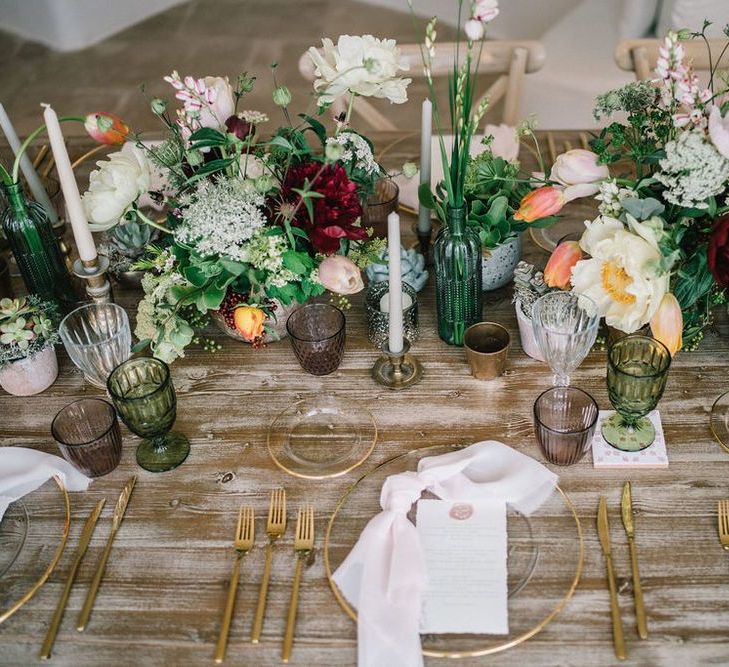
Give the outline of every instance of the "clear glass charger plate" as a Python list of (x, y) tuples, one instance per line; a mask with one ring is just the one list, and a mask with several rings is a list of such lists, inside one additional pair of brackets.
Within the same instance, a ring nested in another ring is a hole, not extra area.
[(288, 407), (274, 419), (268, 431), (267, 446), (274, 463), (286, 472), (298, 478), (317, 479), (331, 478), (345, 474), (363, 463), (373, 451), (377, 438), (377, 428), (374, 418), (370, 412), (360, 406), (332, 397), (315, 397), (300, 401)]
[(8, 619), (32, 598), (49, 577), (63, 554), (70, 528), (70, 506), (68, 494), (59, 478), (54, 479), (10, 505), (0, 523), (0, 624)]
[(549, 227), (541, 228), (530, 227), (529, 232), (532, 240), (541, 248), (551, 253), (557, 246), (561, 240), (579, 240), (582, 234), (585, 230), (585, 225), (584, 218), (568, 217), (564, 217), (559, 219), (555, 224)]
[(729, 390), (717, 398), (712, 407), (710, 418), (710, 425), (712, 433), (722, 447), (729, 453)]
[[(508, 549), (509, 635), (442, 634), (422, 636), (423, 652), (425, 656), (454, 658), (473, 657), (500, 652), (524, 642), (542, 630), (562, 611), (577, 587), (582, 571), (584, 552), (582, 529), (573, 504), (567, 495), (559, 487), (540, 509), (528, 518), (509, 508), (507, 516)], [(382, 463), (356, 481), (338, 503), (327, 527), (324, 546), (324, 556), (326, 575), (337, 600), (346, 614), (355, 621), (357, 613), (342, 596), (331, 576), (352, 548), (367, 522), (380, 511), (379, 500), (381, 487), (388, 476), (407, 471), (415, 471), (420, 458), (443, 454), (466, 445), (437, 445), (420, 448), (397, 456)], [(410, 517), (413, 521), (416, 513), (411, 510)], [(457, 553), (453, 564), (457, 567)]]

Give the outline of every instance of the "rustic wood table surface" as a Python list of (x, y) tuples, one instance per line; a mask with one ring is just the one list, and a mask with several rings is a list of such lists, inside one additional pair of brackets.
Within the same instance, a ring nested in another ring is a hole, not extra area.
[[(336, 603), (325, 576), (321, 547), (325, 522), (343, 493), (361, 473), (396, 454), (426, 445), (498, 439), (529, 455), (541, 458), (532, 431), (532, 401), (551, 383), (550, 369), (526, 356), (520, 347), (510, 288), (485, 295), (484, 318), (502, 323), (513, 334), (508, 370), (502, 379), (485, 384), (470, 377), (462, 349), (446, 346), (436, 335), (433, 278), (420, 297), (421, 337), (413, 349), (425, 367), (423, 382), (403, 392), (392, 393), (371, 381), (370, 370), (378, 354), (367, 340), (362, 294), (354, 297), (347, 315), (347, 348), (341, 368), (330, 376), (314, 377), (302, 372), (286, 339), (258, 351), (217, 334), (223, 349), (213, 355), (194, 349), (172, 367), (179, 405), (176, 429), (188, 435), (193, 446), (188, 460), (175, 471), (153, 475), (135, 465), (136, 438), (125, 429), (122, 462), (112, 474), (94, 481), (86, 493), (71, 493), (72, 529), (67, 549), (48, 582), (26, 606), (0, 626), (0, 665), (34, 664), (71, 563), (84, 519), (100, 497), (108, 501), (71, 595), (51, 660), (64, 665), (184, 665), (212, 663), (233, 556), (231, 539), (239, 505), (254, 504), (258, 516), (256, 546), (244, 563), (226, 661), (243, 665), (278, 665), (293, 568), (293, 516), (300, 503), (314, 503), (318, 520), (315, 558), (305, 571), (292, 665), (355, 665), (357, 629)], [(671, 367), (668, 388), (660, 404), (670, 461), (668, 470), (595, 471), (588, 456), (575, 466), (557, 470), (561, 485), (575, 503), (585, 535), (585, 567), (576, 593), (561, 614), (536, 637), (502, 654), (461, 660), (459, 664), (606, 665), (614, 662), (605, 567), (594, 524), (599, 494), (608, 498), (629, 665), (727, 664), (729, 660), (729, 554), (719, 547), (716, 524), (717, 499), (729, 498), (729, 455), (712, 438), (708, 419), (713, 400), (729, 387), (729, 328), (725, 313), (718, 313), (716, 326), (696, 352), (680, 354)], [(372, 456), (361, 467), (340, 478), (316, 482), (292, 478), (274, 466), (266, 449), (266, 430), (274, 417), (299, 398), (331, 394), (357, 401), (374, 413), (381, 435)], [(0, 394), (0, 445), (33, 447), (58, 453), (49, 431), (54, 414), (73, 399), (103, 394), (88, 384), (60, 348), (60, 377), (49, 390), (29, 399)], [(267, 617), (260, 645), (251, 645), (249, 636), (265, 551), (264, 520), (272, 487), (287, 487), (290, 525), (274, 561)], [(624, 480), (632, 480), (641, 571), (651, 636), (643, 642), (636, 637), (627, 541), (618, 515), (621, 487)], [(139, 478), (111, 556), (90, 623), (83, 635), (75, 630), (75, 622), (107, 535), (117, 494), (131, 474)], [(62, 510), (57, 490), (50, 483), (37, 493), (43, 510), (30, 517), (35, 529), (25, 549), (34, 563), (47, 563), (56, 545)], [(605, 385), (605, 352), (593, 351), (574, 375), (573, 383), (593, 393), (601, 408), (610, 408)], [(376, 134), (376, 147), (388, 147), (382, 160), (390, 168), (417, 157), (418, 136)], [(0, 579), (0, 611), (27, 590), (35, 578), (31, 572), (13, 568)], [(552, 132), (557, 151), (582, 144), (578, 132)], [(548, 255), (525, 236), (525, 258), (543, 266)], [(133, 314), (140, 294), (117, 289), (117, 300)], [(594, 205), (582, 202), (567, 208), (571, 217), (591, 217)], [(73, 158), (90, 146), (81, 140), (69, 142)], [(534, 156), (523, 150), (523, 165), (535, 170)]]

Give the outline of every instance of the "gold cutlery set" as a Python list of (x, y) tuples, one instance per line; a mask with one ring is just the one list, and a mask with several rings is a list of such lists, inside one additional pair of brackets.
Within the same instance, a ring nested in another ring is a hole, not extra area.
[[(606, 497), (600, 496), (597, 519), (598, 536), (606, 562), (607, 574), (610, 597), (613, 637), (614, 649), (616, 657), (621, 660), (626, 659), (626, 650), (618, 598), (617, 584), (613, 567), (613, 560)], [(633, 517), (631, 486), (630, 482), (626, 481), (623, 487), (621, 506), (621, 515), (628, 542), (631, 562), (637, 631), (640, 638), (645, 640), (648, 636), (647, 622), (639, 573), (635, 540), (635, 529)]]
[[(40, 657), (45, 660), (50, 657), (53, 645), (64, 614), (68, 599), (79, 568), (86, 552), (98, 520), (105, 503), (105, 498), (97, 503), (84, 524), (74, 560), (53, 616), (41, 650)], [(125, 513), (136, 480), (136, 476), (128, 480), (119, 497), (113, 514), (111, 531), (101, 557), (98, 563), (83, 606), (78, 618), (76, 627), (78, 631), (83, 631), (87, 625), (106, 566), (114, 539), (118, 531)]]
[(720, 500), (718, 503), (718, 528), (720, 544), (724, 549), (729, 551), (729, 500)]
[[(236, 558), (231, 576), (221, 629), (214, 656), (215, 662), (221, 663), (225, 656), (240, 574), (241, 558), (252, 549), (255, 543), (255, 521), (253, 508), (248, 506), (240, 508), (233, 545), (236, 551)], [(312, 505), (299, 508), (294, 543), (296, 562), (281, 657), (283, 662), (288, 662), (292, 651), (300, 585), (304, 561), (314, 547), (314, 515)], [(285, 534), (287, 518), (285, 489), (276, 489), (272, 491), (266, 527), (268, 540), (264, 565), (251, 635), (251, 642), (255, 644), (259, 643), (263, 627), (271, 570), (274, 544)]]

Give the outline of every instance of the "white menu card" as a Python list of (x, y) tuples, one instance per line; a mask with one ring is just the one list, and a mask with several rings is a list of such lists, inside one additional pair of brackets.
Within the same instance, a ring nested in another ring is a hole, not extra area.
[(489, 499), (470, 501), (450, 501), (422, 499), (418, 502), (416, 524), (426, 561), (427, 585), (421, 617), (420, 633), (508, 634), (507, 581), (507, 541), (506, 508), (504, 501)]

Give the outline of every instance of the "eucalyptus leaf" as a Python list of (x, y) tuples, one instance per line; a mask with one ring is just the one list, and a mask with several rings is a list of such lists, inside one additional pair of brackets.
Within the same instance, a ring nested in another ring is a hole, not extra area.
[(665, 206), (657, 200), (651, 197), (645, 198), (631, 197), (627, 197), (621, 200), (621, 206), (638, 221), (643, 221), (660, 214), (665, 210)]

